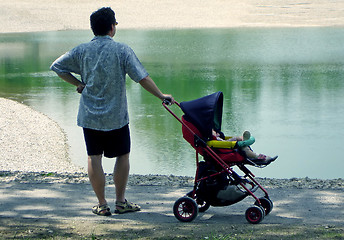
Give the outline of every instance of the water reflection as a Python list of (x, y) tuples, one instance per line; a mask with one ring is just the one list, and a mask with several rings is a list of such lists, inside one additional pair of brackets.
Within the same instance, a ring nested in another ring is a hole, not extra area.
[[(343, 76), (344, 47), (341, 42), (344, 36), (344, 28), (308, 28), (306, 29), (243, 29), (150, 31), (146, 30), (119, 30), (116, 39), (127, 43), (134, 49), (152, 77), (163, 91), (172, 93), (178, 101), (190, 100), (218, 91), (224, 91), (224, 105), (223, 130), (228, 133), (239, 134), (248, 128), (255, 136), (257, 141), (253, 146), (255, 150), (270, 154), (280, 154), (277, 162), (265, 169), (254, 171), (258, 176), (277, 177), (303, 177), (334, 178), (343, 177), (341, 169), (344, 165), (340, 155), (340, 141), (338, 137), (344, 134), (342, 119), (344, 115), (342, 93), (344, 89)], [(89, 31), (57, 32), (22, 34), (0, 34), (0, 96), (10, 98), (24, 103), (46, 114), (58, 122), (67, 133), (71, 147), (71, 156), (74, 162), (82, 166), (86, 166), (86, 156), (81, 130), (76, 125), (76, 114), (79, 97), (72, 87), (58, 79), (48, 68), (54, 59), (79, 43), (88, 41), (93, 37)], [(141, 174), (160, 174), (193, 175), (195, 166), (195, 152), (182, 138), (180, 124), (163, 108), (158, 100), (148, 94), (137, 84), (128, 79), (127, 85), (133, 150), (131, 155), (132, 163), (131, 172)], [(106, 171), (112, 172), (112, 160), (104, 159)], [(180, 110), (172, 106), (177, 115), (182, 116)]]

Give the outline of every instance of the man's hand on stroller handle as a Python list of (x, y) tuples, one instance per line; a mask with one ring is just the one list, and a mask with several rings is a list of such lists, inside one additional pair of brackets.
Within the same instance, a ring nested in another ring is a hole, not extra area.
[(171, 96), (173, 95), (164, 94), (163, 104), (164, 103), (167, 105), (171, 105), (175, 103), (175, 101), (173, 97)]

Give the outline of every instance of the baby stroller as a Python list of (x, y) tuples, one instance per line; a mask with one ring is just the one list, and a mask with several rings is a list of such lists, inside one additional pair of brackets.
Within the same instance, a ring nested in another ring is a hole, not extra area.
[[(173, 113), (169, 106), (169, 102), (164, 101), (163, 105), (182, 125), (183, 138), (192, 145), (196, 152), (196, 171), (193, 190), (177, 200), (173, 207), (173, 211), (176, 218), (183, 222), (189, 222), (195, 219), (199, 212), (204, 212), (211, 206), (228, 206), (236, 203), (242, 200), (248, 196), (252, 196), (255, 200), (254, 205), (249, 207), (245, 213), (246, 220), (250, 223), (256, 224), (261, 222), (265, 216), (271, 212), (273, 205), (266, 190), (254, 179), (255, 175), (245, 166), (248, 164), (258, 167), (262, 167), (255, 164), (247, 158), (240, 151), (240, 146), (251, 145), (254, 141), (253, 136), (247, 141), (239, 142), (219, 141), (213, 140), (212, 134), (212, 130), (221, 131), (223, 100), (223, 92), (216, 92), (216, 93), (194, 100), (175, 104), (185, 113), (181, 119)], [(244, 174), (242, 177), (233, 170), (232, 166), (237, 166)], [(258, 188), (264, 193), (264, 197), (259, 198), (254, 194)], [(200, 154), (204, 159), (198, 158)]]

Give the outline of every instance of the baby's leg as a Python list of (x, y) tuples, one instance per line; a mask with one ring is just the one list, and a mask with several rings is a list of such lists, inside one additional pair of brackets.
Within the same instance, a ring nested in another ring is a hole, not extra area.
[(258, 154), (254, 153), (250, 147), (242, 147), (241, 150), (244, 151), (247, 157), (248, 158), (253, 161), (264, 161), (262, 162), (270, 161), (269, 163), (277, 159), (278, 156), (273, 157), (267, 156), (263, 154)]
[(235, 137), (231, 137), (225, 141), (242, 141), (243, 140), (242, 137), (237, 136)]
[(247, 158), (251, 159), (255, 159), (259, 156), (257, 154), (253, 152), (251, 148), (247, 147), (240, 148), (242, 149), (240, 150), (244, 151), (247, 157)]
[(248, 131), (244, 131), (243, 136), (230, 137), (230, 138), (226, 140), (228, 141), (240, 141), (249, 140), (251, 136), (250, 132)]

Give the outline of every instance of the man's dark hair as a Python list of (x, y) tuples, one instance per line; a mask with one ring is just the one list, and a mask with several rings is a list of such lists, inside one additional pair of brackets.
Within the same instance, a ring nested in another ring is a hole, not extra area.
[(108, 34), (108, 33), (112, 28), (112, 24), (116, 24), (115, 13), (110, 7), (103, 7), (96, 11), (91, 14), (90, 19), (91, 28), (95, 36), (103, 36)]

